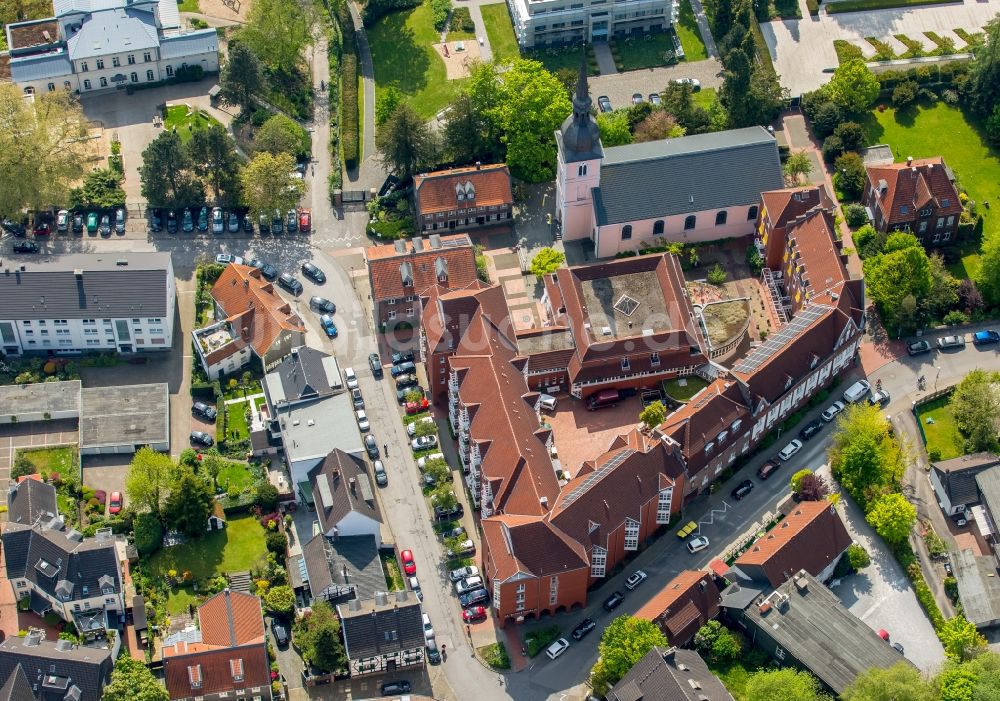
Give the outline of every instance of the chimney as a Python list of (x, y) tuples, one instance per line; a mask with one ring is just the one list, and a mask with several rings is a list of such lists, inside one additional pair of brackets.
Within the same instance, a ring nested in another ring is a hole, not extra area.
[(413, 251), (418, 252), (423, 250), (423, 239), (419, 236), (415, 236), (411, 238), (411, 242), (413, 247)]
[(476, 161), (475, 166), (476, 166), (476, 170), (481, 170), (481, 161)]

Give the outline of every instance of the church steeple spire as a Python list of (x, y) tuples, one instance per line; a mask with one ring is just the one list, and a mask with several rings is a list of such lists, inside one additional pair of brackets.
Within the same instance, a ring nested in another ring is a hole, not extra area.
[(586, 46), (581, 47), (581, 61), (575, 93), (572, 99), (573, 114), (567, 117), (561, 127), (562, 145), (566, 152), (565, 156), (567, 161), (574, 160), (576, 156), (584, 156), (600, 150), (600, 140), (598, 127), (591, 111), (593, 104), (589, 94), (587, 79), (588, 70)]

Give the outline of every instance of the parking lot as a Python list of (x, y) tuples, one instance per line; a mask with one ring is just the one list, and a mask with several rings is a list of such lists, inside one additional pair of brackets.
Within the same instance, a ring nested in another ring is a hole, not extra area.
[(126, 475), (133, 456), (128, 454), (119, 454), (117, 455), (87, 456), (83, 457), (83, 484), (96, 490), (103, 490), (109, 494), (115, 491), (124, 492), (124, 484)]
[(15, 453), (18, 448), (40, 448), (49, 446), (70, 444), (76, 446), (79, 441), (76, 419), (66, 419), (22, 424), (11, 424), (0, 426), (0, 490), (6, 491), (10, 477), (10, 470), (13, 465)]

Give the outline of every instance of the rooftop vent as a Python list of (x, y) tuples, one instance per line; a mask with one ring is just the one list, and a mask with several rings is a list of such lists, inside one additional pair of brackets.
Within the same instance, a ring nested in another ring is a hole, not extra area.
[(74, 269), (74, 276), (78, 279), (82, 278), (83, 274), (83, 269)]
[(128, 260), (124, 258), (120, 258), (116, 260), (116, 266), (127, 266), (128, 264)]
[(375, 592), (375, 600), (377, 605), (382, 606), (386, 605), (388, 603), (387, 592)]
[(800, 593), (805, 593), (808, 589), (808, 580), (803, 577), (799, 577), (795, 579), (795, 585)]
[(601, 330), (603, 336), (611, 336), (612, 334), (611, 328), (607, 326), (603, 326)]
[(348, 602), (348, 607), (350, 611), (359, 611), (361, 608), (361, 603), (359, 599), (353, 599)]

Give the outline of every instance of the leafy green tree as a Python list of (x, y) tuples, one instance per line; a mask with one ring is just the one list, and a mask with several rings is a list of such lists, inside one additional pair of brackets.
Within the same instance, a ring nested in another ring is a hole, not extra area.
[(880, 89), (880, 84), (878, 79), (867, 66), (863, 59), (853, 59), (840, 65), (835, 71), (832, 79), (825, 88), (826, 94), (840, 107), (850, 114), (860, 114), (867, 110), (877, 97)]
[(67, 203), (71, 184), (84, 175), (89, 148), (87, 137), (89, 125), (75, 97), (68, 90), (38, 91), (32, 100), (25, 100), (22, 90), (11, 82), (0, 83), (0, 174), (0, 216), (19, 220), (24, 209), (44, 209)]
[(924, 299), (931, 289), (932, 282), (930, 262), (925, 250), (911, 233), (894, 233), (889, 236), (882, 253), (872, 256), (863, 261), (863, 267), (868, 297), (875, 303), (886, 326), (892, 330), (901, 325), (901, 305), (905, 296), (912, 295), (916, 301)]
[(633, 137), (629, 127), (628, 113), (624, 110), (617, 110), (610, 113), (603, 113), (598, 115), (597, 122), (601, 137), (602, 144), (606, 147), (623, 145), (632, 143)]
[(985, 236), (982, 246), (981, 265), (976, 282), (987, 303), (992, 305), (1000, 303), (1000, 234), (992, 233)]
[(275, 114), (266, 121), (254, 135), (254, 146), (257, 150), (264, 151), (274, 154), (287, 153), (297, 157), (307, 157), (311, 149), (309, 133), (296, 122), (283, 114)]
[(848, 406), (837, 420), (836, 430), (832, 437), (828, 455), (833, 474), (863, 508), (877, 495), (899, 483), (903, 472), (902, 452), (897, 442), (889, 435), (889, 425), (879, 408), (860, 403)]
[(139, 554), (145, 556), (152, 554), (162, 546), (163, 528), (159, 518), (153, 512), (143, 512), (136, 515), (133, 526), (134, 530), (135, 544)]
[(810, 673), (789, 667), (775, 670), (763, 670), (752, 673), (747, 681), (744, 696), (744, 701), (776, 701), (780, 699), (785, 699), (799, 701), (828, 701), (829, 697), (821, 691), (819, 681)]
[(790, 479), (790, 488), (793, 493), (798, 493), (799, 491), (802, 479), (807, 476), (813, 474), (812, 469), (804, 468), (795, 472)]
[(985, 129), (988, 139), (995, 144), (1000, 144), (1000, 103), (994, 109), (992, 113), (985, 122)]
[(515, 59), (508, 63), (482, 63), (474, 68), (470, 80), (469, 93), (478, 110), (491, 122), (492, 131), (500, 136), (500, 141), (506, 148), (506, 161), (515, 177), (530, 182), (550, 181), (555, 173), (556, 154), (554, 134), (572, 108), (564, 87), (556, 76), (545, 69), (540, 62), (524, 59)]
[(265, 537), (265, 543), (267, 550), (282, 558), (285, 556), (287, 550), (288, 542), (287, 536), (283, 532), (269, 530)]
[(377, 141), (385, 167), (405, 178), (432, 164), (437, 151), (436, 141), (427, 124), (408, 103), (402, 103), (393, 113), (377, 134)]
[(1000, 419), (1000, 399), (996, 391), (996, 385), (1000, 380), (1000, 373), (987, 371), (978, 368), (971, 371), (960, 381), (951, 397), (951, 406), (957, 427), (965, 439), (965, 447), (968, 452), (988, 451), (997, 451), (1000, 447), (997, 436)]
[(890, 493), (880, 497), (873, 502), (866, 516), (867, 521), (874, 527), (877, 533), (891, 545), (896, 545), (904, 542), (916, 522), (916, 508), (900, 493)]
[[(859, 204), (855, 203), (846, 205), (843, 209), (845, 220), (849, 227), (856, 229), (867, 223), (867, 216), (865, 208)], [(855, 244), (857, 241), (857, 232), (855, 232)]]
[(163, 515), (165, 522), (170, 524), (172, 529), (178, 530), (192, 538), (199, 537), (205, 533), (214, 504), (214, 495), (210, 484), (188, 468), (180, 468), (172, 483), (170, 493), (163, 508)]
[(688, 134), (703, 133), (709, 129), (711, 121), (711, 117), (708, 111), (696, 103), (694, 99), (694, 89), (692, 85), (687, 83), (669, 83), (661, 94), (664, 111), (672, 115)]
[(294, 610), (295, 602), (295, 594), (291, 587), (286, 585), (271, 587), (264, 596), (265, 605), (268, 611), (274, 613), (284, 616), (290, 616)]
[(493, 160), (493, 154), (501, 149), (496, 135), (492, 133), (490, 121), (486, 117), (477, 107), (468, 92), (463, 91), (452, 103), (448, 109), (443, 131), (443, 143), (450, 158), (457, 163), (471, 163), (477, 161), (489, 162)]
[(147, 147), (142, 154), (143, 164), (140, 168), (141, 194), (152, 206), (173, 207), (188, 205), (204, 200), (204, 188), (193, 172), (193, 163), (178, 134), (169, 130), (161, 133)]
[(159, 516), (161, 506), (167, 494), (175, 466), (168, 455), (157, 452), (146, 446), (135, 453), (125, 478), (125, 493), (137, 511), (148, 511)]
[(784, 165), (784, 173), (788, 182), (793, 185), (798, 184), (801, 176), (807, 176), (812, 172), (813, 164), (811, 159), (805, 150), (801, 150), (794, 153), (790, 154)]
[(1000, 15), (990, 20), (984, 27), (985, 40), (982, 45), (973, 49), (974, 59), (970, 67), (967, 92), (973, 109), (982, 116), (990, 115), (1000, 104)]
[(642, 410), (639, 416), (639, 421), (643, 424), (651, 431), (662, 424), (666, 415), (665, 407), (661, 401), (657, 401), (650, 404)]
[(959, 301), (959, 282), (951, 274), (946, 267), (944, 259), (940, 253), (935, 251), (928, 256), (931, 285), (926, 295), (920, 302), (919, 306), (922, 313), (928, 318), (939, 318), (950, 312), (961, 311), (956, 308)]
[(532, 259), (530, 267), (531, 273), (537, 277), (541, 277), (553, 273), (561, 267), (566, 261), (565, 255), (561, 252), (549, 247), (545, 247), (540, 250)]
[(432, 493), (431, 498), (432, 503), (435, 507), (439, 507), (446, 510), (454, 509), (458, 503), (457, 497), (453, 490), (450, 481), (446, 480), (438, 483)]
[(417, 421), (415, 424), (414, 432), (417, 437), (422, 437), (437, 434), (437, 428), (434, 422)]
[(869, 555), (865, 548), (855, 543), (849, 546), (846, 553), (850, 564), (853, 569), (858, 571), (870, 565), (871, 560)]
[(51, 16), (52, 10), (52, 4), (46, 0), (11, 0), (0, 5), (0, 26), (26, 20), (42, 19)]
[(103, 690), (102, 701), (169, 701), (169, 695), (166, 689), (153, 675), (149, 668), (141, 661), (135, 659), (128, 655), (124, 655), (116, 659), (110, 682)]
[(187, 144), (187, 148), (194, 172), (210, 186), (217, 201), (230, 206), (239, 203), (239, 182), (237, 174), (241, 161), (235, 147), (235, 143), (225, 128), (220, 124), (215, 124), (207, 128), (196, 130)]
[(103, 168), (92, 171), (85, 176), (83, 186), (70, 190), (70, 202), (73, 207), (83, 209), (95, 208), (100, 209), (108, 209), (124, 206), (126, 198), (125, 192), (121, 186), (121, 180), (118, 173), (108, 168)]
[(638, 143), (659, 140), (669, 138), (677, 138), (685, 135), (686, 131), (671, 114), (662, 109), (658, 109), (653, 111), (644, 119), (635, 126), (633, 140)]
[(834, 163), (835, 171), (834, 175), (836, 184), (847, 198), (858, 199), (863, 193), (867, 176), (864, 164), (858, 153), (848, 152), (837, 157)]
[(295, 70), (301, 60), (304, 49), (312, 40), (312, 32), (317, 19), (315, 8), (311, 3), (301, 3), (296, 0), (255, 0), (251, 7), (247, 23), (238, 34), (239, 39), (247, 45), (270, 70)]
[(403, 94), (399, 89), (392, 85), (388, 85), (381, 89), (377, 97), (375, 111), (376, 125), (380, 127), (386, 123), (398, 106), (404, 102), (405, 98)]
[[(203, 456), (200, 467), (200, 470), (212, 480), (213, 488), (218, 489), (218, 477), (221, 471), (222, 465), (222, 460), (217, 456), (208, 454)], [(185, 463), (183, 452), (182, 454), (181, 464)], [(191, 465), (195, 468), (196, 462)]]
[(945, 622), (938, 632), (940, 640), (949, 659), (960, 662), (967, 660), (983, 649), (987, 643), (986, 639), (979, 633), (974, 624), (968, 621), (963, 615), (959, 614)]
[(268, 481), (265, 481), (256, 487), (255, 503), (259, 506), (264, 513), (272, 513), (276, 510), (278, 502), (278, 491), (276, 487)]
[(841, 701), (924, 701), (939, 701), (930, 683), (925, 681), (916, 667), (902, 661), (888, 668), (873, 667), (859, 675), (841, 694)]
[(953, 666), (943, 670), (937, 677), (936, 682), (940, 689), (940, 701), (972, 701), (978, 679), (976, 673), (962, 666)]
[(294, 177), (295, 160), (290, 154), (282, 153), (277, 155), (266, 152), (261, 152), (256, 154), (242, 170), (240, 176), (244, 203), (253, 211), (262, 212), (285, 211), (294, 207), (298, 202), (304, 191), (304, 185), (301, 179)]
[(450, 468), (447, 463), (442, 457), (427, 461), (424, 470), (425, 475), (431, 477), (436, 484), (451, 483), (451, 475)]
[(230, 41), (227, 53), (227, 60), (220, 72), (220, 98), (227, 103), (248, 111), (254, 109), (254, 96), (265, 88), (265, 79), (263, 67), (259, 58), (248, 45), (240, 41)]
[(654, 647), (667, 645), (667, 640), (659, 628), (650, 621), (629, 616), (619, 616), (604, 630), (599, 646), (599, 659), (591, 673), (591, 681), (595, 693), (602, 695), (623, 677), (629, 669)]
[(858, 151), (865, 147), (867, 139), (864, 129), (859, 123), (852, 121), (845, 121), (837, 125), (833, 131), (833, 136), (837, 137), (840, 141), (844, 151)]
[(321, 670), (331, 672), (342, 669), (346, 663), (346, 655), (340, 637), (340, 623), (331, 606), (326, 601), (313, 604), (311, 613), (297, 620), (293, 627), (292, 635), (295, 645), (301, 652), (303, 658), (311, 664)]
[(742, 636), (726, 628), (718, 620), (710, 620), (698, 630), (694, 638), (694, 645), (701, 653), (718, 662), (725, 662), (737, 659), (742, 654), (743, 646)]

